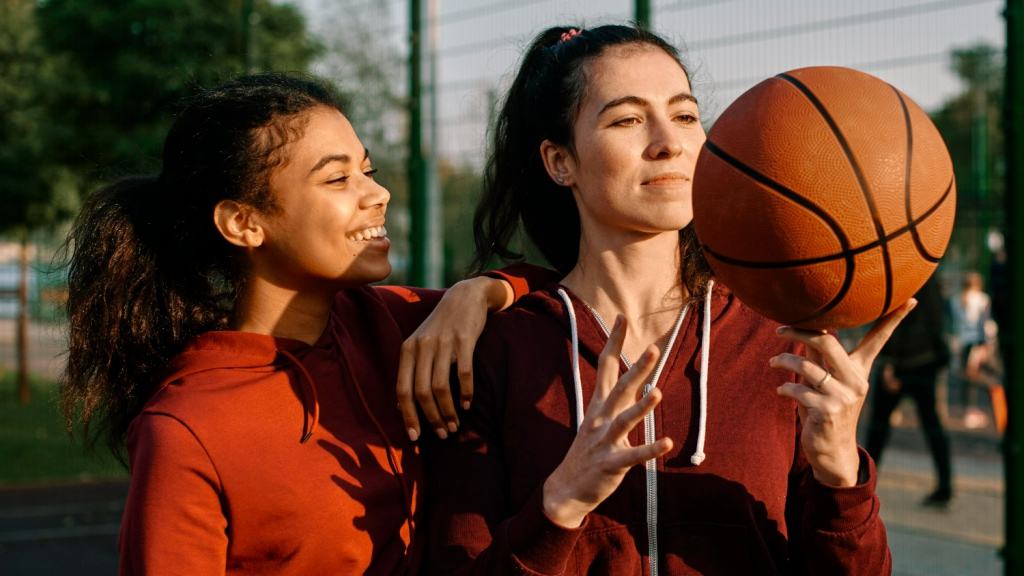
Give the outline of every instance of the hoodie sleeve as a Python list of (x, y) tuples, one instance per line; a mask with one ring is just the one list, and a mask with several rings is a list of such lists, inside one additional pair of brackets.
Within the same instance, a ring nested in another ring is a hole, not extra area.
[(137, 417), (129, 432), (128, 445), (131, 469), (130, 486), (120, 532), (120, 574), (174, 575), (223, 575), (226, 569), (227, 522), (220, 503), (220, 484), (216, 471), (205, 450), (186, 425), (170, 415), (146, 413)]
[(800, 427), (798, 424), (794, 464), (790, 473), (786, 512), (793, 563), (799, 574), (814, 575), (820, 574), (877, 576), (892, 574), (892, 561), (885, 527), (879, 514), (880, 502), (876, 492), (877, 472), (873, 461), (863, 448), (859, 448), (860, 464), (858, 484), (852, 487), (842, 488), (826, 486), (817, 481), (800, 445)]
[[(432, 312), (444, 294), (444, 290), (396, 286), (382, 286), (374, 288), (382, 298), (397, 322), (404, 337), (408, 337)], [(530, 292), (557, 282), (560, 276), (552, 270), (529, 264), (514, 264), (501, 269), (488, 271), (482, 275), (505, 281), (512, 286), (515, 302)]]
[(471, 409), (463, 413), (459, 433), (445, 441), (434, 440), (429, 450), (428, 467), (430, 479), (428, 501), (430, 526), (426, 568), (426, 574), (509, 574), (554, 575), (562, 574), (575, 545), (586, 524), (577, 529), (566, 529), (553, 524), (543, 512), (541, 484), (520, 511), (508, 510), (508, 471), (505, 465), (502, 444), (505, 389), (501, 361), (493, 362), (481, 358), (503, 358), (504, 354), (487, 354), (488, 349), (493, 349), (495, 338), (487, 338), (498, 331), (489, 331), (482, 342), (475, 369), (476, 390)]

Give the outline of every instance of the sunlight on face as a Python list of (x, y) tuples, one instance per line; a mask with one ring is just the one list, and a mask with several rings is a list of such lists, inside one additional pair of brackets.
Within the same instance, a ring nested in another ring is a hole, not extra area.
[(309, 110), (301, 138), (284, 147), (285, 161), (275, 168), (270, 177), (270, 187), (278, 208), (274, 213), (265, 216), (267, 236), (264, 255), (269, 261), (265, 269), (272, 270), (278, 284), (299, 288), (323, 285), (336, 287), (357, 286), (384, 279), (392, 270), (387, 256), (390, 244), (384, 228), (389, 192), (375, 181), (369, 155), (346, 117), (339, 110), (321, 106)]
[(611, 48), (586, 65), (587, 88), (573, 129), (575, 154), (572, 164), (574, 189), (584, 228), (590, 231), (613, 230), (650, 234), (682, 229), (692, 220), (691, 187), (695, 163), (705, 138), (698, 107), (685, 72), (674, 58), (657, 47), (631, 45)]

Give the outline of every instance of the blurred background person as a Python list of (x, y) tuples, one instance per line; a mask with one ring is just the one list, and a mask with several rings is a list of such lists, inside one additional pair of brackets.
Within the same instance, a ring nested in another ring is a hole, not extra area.
[(987, 424), (987, 416), (978, 406), (976, 385), (981, 365), (988, 357), (984, 350), (974, 350), (986, 347), (988, 342), (985, 326), (991, 322), (991, 299), (983, 289), (983, 279), (977, 271), (971, 271), (966, 274), (961, 292), (951, 303), (954, 330), (959, 346), (959, 354), (956, 372), (951, 380), (949, 404), (951, 416), (961, 418), (965, 428), (981, 428)]
[(937, 487), (923, 501), (924, 505), (946, 505), (952, 498), (951, 450), (949, 440), (936, 409), (936, 389), (939, 372), (949, 364), (950, 354), (948, 345), (943, 336), (944, 313), (942, 297), (937, 276), (933, 275), (916, 296), (919, 304), (896, 329), (880, 355), (872, 392), (873, 397), (870, 423), (866, 448), (874, 460), (880, 464), (883, 451), (890, 437), (892, 413), (905, 395), (909, 395), (914, 401), (933, 461), (937, 477)]

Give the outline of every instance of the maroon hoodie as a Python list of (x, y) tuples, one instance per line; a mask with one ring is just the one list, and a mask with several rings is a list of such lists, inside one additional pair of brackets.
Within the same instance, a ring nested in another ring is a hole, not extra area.
[[(649, 551), (656, 547), (659, 574), (744, 575), (748, 574), (883, 575), (891, 572), (891, 561), (875, 489), (875, 470), (871, 459), (861, 450), (861, 483), (852, 488), (831, 488), (816, 482), (799, 446), (799, 424), (795, 401), (776, 394), (777, 387), (795, 376), (768, 367), (768, 358), (784, 351), (800, 351), (774, 333), (777, 326), (743, 305), (728, 290), (716, 287), (711, 298), (703, 451), (699, 449), (701, 400), (700, 379), (704, 305), (690, 305), (658, 382), (664, 397), (654, 412), (656, 437), (670, 436), (675, 448), (656, 463), (656, 504), (652, 507), (643, 465), (630, 470), (620, 487), (575, 530), (559, 528), (547, 519), (542, 510), (542, 485), (566, 453), (574, 437), (577, 404), (572, 365), (571, 323), (564, 303), (555, 290), (535, 292), (489, 322), (477, 349), (474, 401), (457, 436), (431, 447), (428, 572), (490, 574), (650, 574)], [(577, 319), (583, 403), (588, 403), (594, 388), (597, 358), (607, 339), (604, 331), (582, 301), (567, 292)], [(643, 443), (643, 423), (629, 435), (633, 446)], [(698, 466), (691, 459), (697, 451), (706, 455)], [(651, 511), (656, 511), (656, 523), (648, 522)]]
[[(417, 446), (410, 442), (396, 407), (395, 385), (401, 343), (431, 312), (443, 293), (433, 290), (364, 287), (338, 293), (322, 336), (312, 345), (293, 340), (236, 331), (209, 332), (196, 338), (170, 364), (161, 384), (131, 425), (127, 436), (132, 480), (120, 531), (121, 574), (179, 574), (193, 576), (212, 574), (403, 574), (417, 570), (420, 538), (414, 538), (416, 510), (423, 474)], [(518, 297), (529, 289), (529, 280), (547, 281), (549, 271), (517, 265), (487, 274), (511, 281)]]

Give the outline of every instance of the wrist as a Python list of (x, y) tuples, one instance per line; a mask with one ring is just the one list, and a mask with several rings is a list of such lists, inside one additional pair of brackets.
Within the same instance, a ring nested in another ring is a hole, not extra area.
[(563, 495), (563, 491), (559, 487), (557, 480), (552, 476), (547, 479), (543, 486), (543, 513), (552, 523), (563, 528), (574, 529), (582, 525), (587, 513), (572, 505), (572, 499)]
[(855, 445), (851, 450), (846, 451), (840, 456), (833, 458), (828, 466), (812, 466), (813, 476), (820, 484), (835, 488), (847, 488), (858, 485), (860, 466), (860, 455)]
[(480, 281), (482, 288), (488, 311), (493, 312), (503, 310), (511, 305), (514, 301), (515, 296), (514, 291), (510, 283), (501, 279), (483, 276), (479, 276), (471, 281)]

